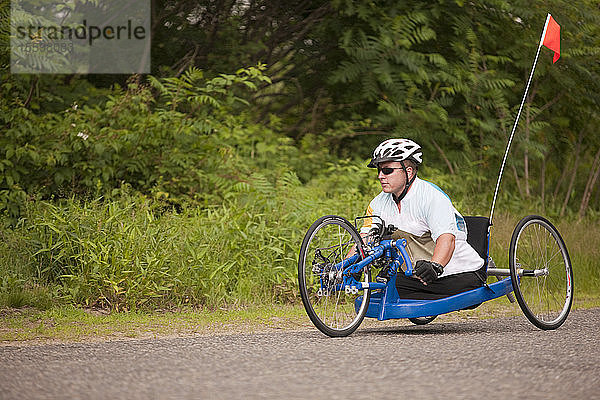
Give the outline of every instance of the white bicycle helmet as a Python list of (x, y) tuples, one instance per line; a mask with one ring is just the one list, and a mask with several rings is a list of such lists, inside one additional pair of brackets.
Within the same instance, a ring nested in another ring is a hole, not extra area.
[(374, 151), (372, 159), (368, 165), (369, 168), (377, 168), (378, 164), (382, 162), (410, 160), (414, 162), (419, 166), (422, 162), (422, 153), (421, 146), (409, 139), (388, 139), (380, 144)]

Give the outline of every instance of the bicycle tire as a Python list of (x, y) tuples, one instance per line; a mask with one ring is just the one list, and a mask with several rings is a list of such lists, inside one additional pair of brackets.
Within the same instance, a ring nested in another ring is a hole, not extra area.
[[(357, 246), (357, 251), (362, 252), (363, 242), (356, 228), (343, 218), (335, 215), (329, 215), (320, 218), (311, 225), (303, 240), (299, 256), (298, 267), (298, 277), (300, 293), (304, 307), (310, 319), (319, 330), (330, 337), (339, 337), (348, 336), (358, 328), (365, 316), (369, 304), (371, 292), (368, 288), (353, 294), (346, 293), (341, 286), (341, 269), (334, 269), (333, 265), (341, 263), (352, 246)], [(371, 275), (369, 266), (365, 266), (359, 277), (364, 282), (370, 282)], [(360, 302), (360, 306), (355, 305), (356, 301)]]
[(571, 262), (565, 243), (557, 229), (545, 218), (535, 215), (530, 215), (520, 220), (512, 234), (509, 252), (509, 263), (511, 279), (515, 296), (520, 307), (524, 314), (532, 324), (543, 330), (551, 330), (556, 329), (564, 323), (570, 311), (573, 300), (573, 274)]

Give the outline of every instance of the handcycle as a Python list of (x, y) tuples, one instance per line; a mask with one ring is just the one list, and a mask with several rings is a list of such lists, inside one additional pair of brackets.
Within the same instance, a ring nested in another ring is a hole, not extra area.
[[(406, 239), (389, 239), (390, 228), (381, 220), (363, 242), (357, 228), (358, 217), (352, 224), (341, 216), (329, 215), (320, 218), (313, 223), (304, 237), (299, 256), (298, 267), (299, 288), (303, 304), (310, 319), (321, 332), (332, 337), (348, 336), (357, 329), (365, 317), (381, 320), (405, 318), (418, 325), (430, 323), (439, 315), (455, 311), (474, 308), (487, 301), (507, 295), (511, 302), (517, 301), (523, 313), (532, 324), (543, 330), (557, 329), (564, 323), (570, 311), (573, 299), (573, 271), (567, 248), (557, 229), (545, 217), (530, 215), (520, 220), (513, 231), (509, 249), (509, 268), (497, 268), (489, 255), (490, 221), (487, 217), (465, 216), (468, 235), (467, 240), (485, 261), (480, 272), (486, 277), (495, 277), (496, 281), (488, 284), (484, 278), (481, 287), (440, 299), (424, 300), (399, 299), (395, 284), (397, 273), (412, 276), (412, 264), (406, 248)], [(390, 268), (390, 278), (387, 283), (371, 281), (372, 271), (386, 267)]]

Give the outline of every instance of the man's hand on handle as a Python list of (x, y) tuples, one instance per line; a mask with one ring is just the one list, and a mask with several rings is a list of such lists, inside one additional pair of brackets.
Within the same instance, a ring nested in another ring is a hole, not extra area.
[(439, 276), (442, 275), (444, 267), (440, 264), (436, 262), (423, 260), (417, 260), (413, 271), (414, 275), (419, 279), (426, 285), (438, 279)]

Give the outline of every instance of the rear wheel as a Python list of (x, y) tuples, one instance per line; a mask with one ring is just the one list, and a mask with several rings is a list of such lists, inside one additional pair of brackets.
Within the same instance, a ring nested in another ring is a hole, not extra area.
[(526, 317), (536, 326), (541, 329), (548, 330), (556, 329), (564, 323), (570, 311), (573, 300), (573, 273), (569, 255), (565, 244), (557, 229), (545, 218), (533, 214), (522, 219), (517, 225), (512, 235), (509, 253), (509, 262), (512, 285), (519, 305)]
[[(317, 220), (309, 229), (303, 241), (299, 256), (298, 269), (298, 275), (300, 292), (303, 303), (309, 317), (316, 327), (328, 336), (336, 337), (349, 335), (360, 325), (366, 313), (370, 298), (370, 288), (358, 292), (346, 291), (343, 284), (343, 270), (351, 264), (346, 261), (347, 256), (354, 247), (358, 252), (362, 252), (362, 240), (356, 228), (343, 218), (336, 216), (324, 216)], [(371, 280), (370, 269), (368, 265), (361, 271), (353, 275), (357, 281), (367, 283)]]
[(421, 317), (409, 318), (409, 321), (416, 325), (425, 325), (433, 321), (438, 316), (430, 316), (426, 317)]

